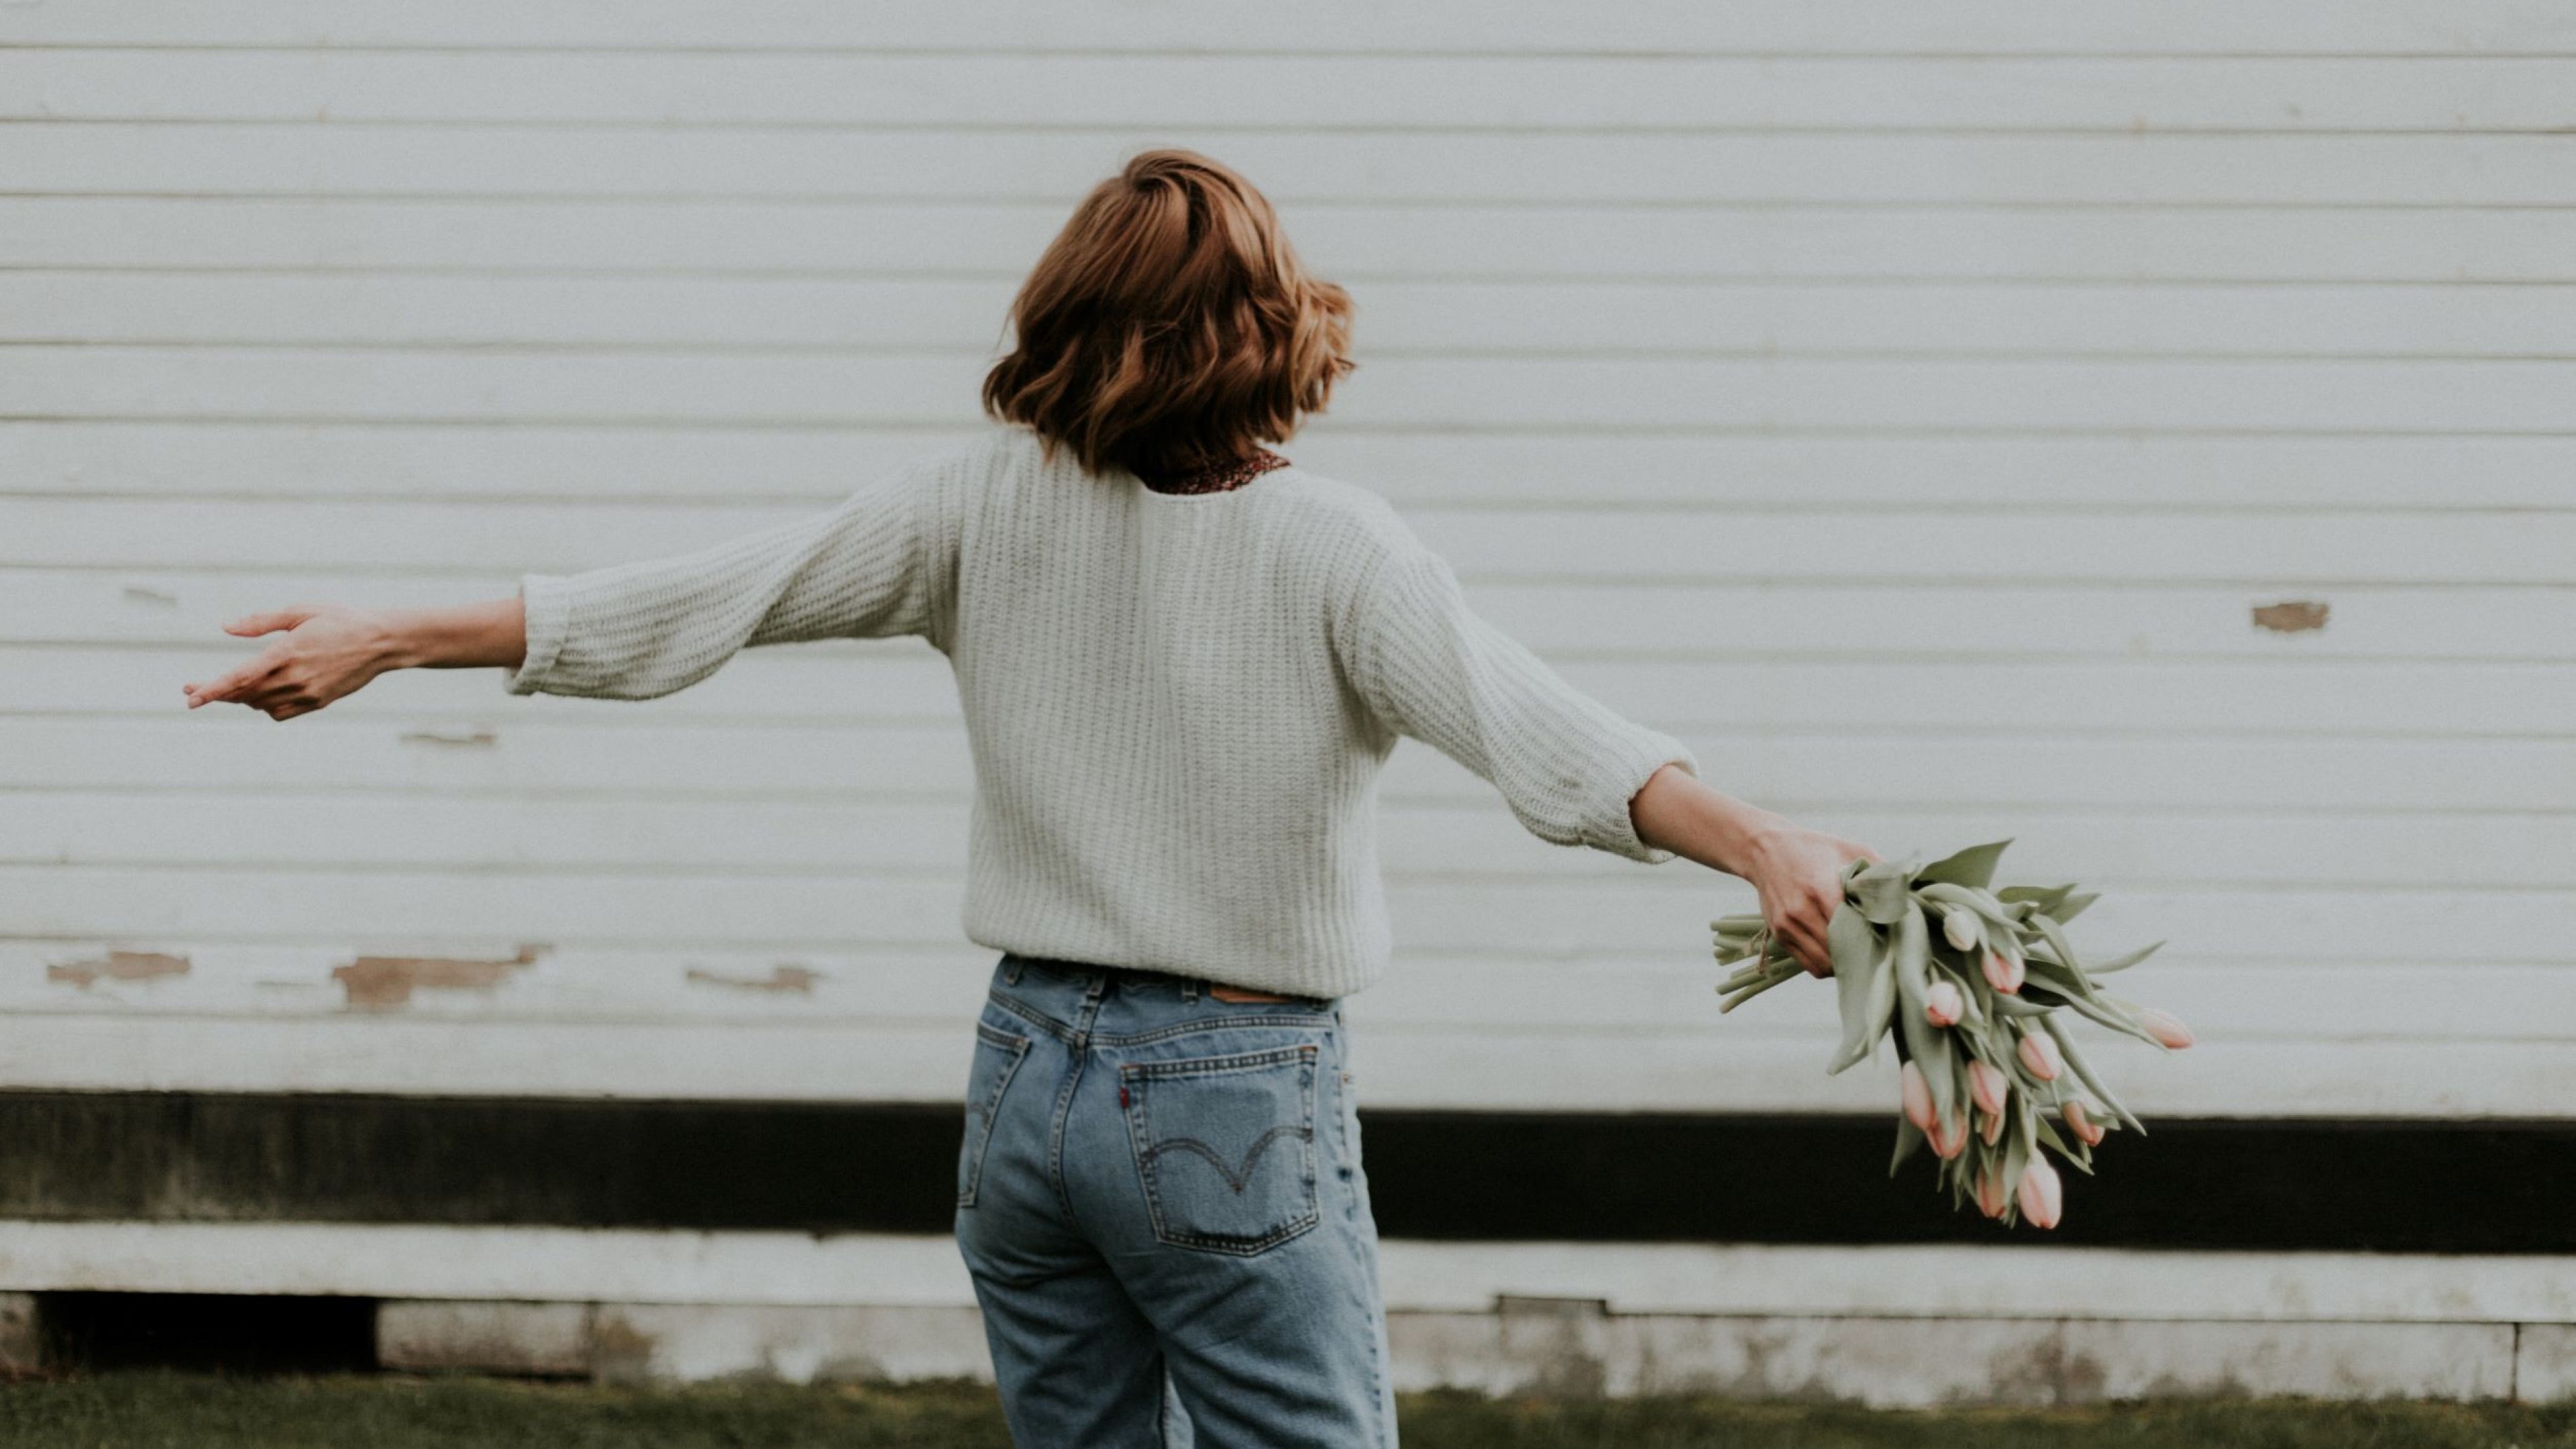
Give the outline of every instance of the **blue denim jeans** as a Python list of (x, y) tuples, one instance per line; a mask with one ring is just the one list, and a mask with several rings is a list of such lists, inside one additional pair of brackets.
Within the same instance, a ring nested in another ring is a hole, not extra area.
[(1224, 1003), (1198, 981), (1003, 955), (977, 1027), (958, 1173), (957, 1237), (977, 1293), (1009, 1426), (1020, 1449), (1289, 1449), (1390, 1449), (1396, 1441), (1377, 1253), (1337, 1002)]

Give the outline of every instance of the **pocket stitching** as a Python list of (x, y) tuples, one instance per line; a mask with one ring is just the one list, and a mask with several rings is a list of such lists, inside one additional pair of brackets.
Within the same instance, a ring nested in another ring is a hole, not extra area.
[(1318, 1055), (1319, 1047), (1311, 1042), (1221, 1056), (1174, 1060), (1122, 1063), (1119, 1068), (1122, 1077), (1132, 1080), (1231, 1075), (1283, 1064), (1299, 1058), (1312, 1058)]
[(1335, 1024), (1329, 1016), (1283, 1013), (1274, 1014), (1215, 1017), (1181, 1022), (1140, 1032), (1117, 1034), (1096, 1034), (1092, 1039), (1106, 1046), (1139, 1046), (1156, 1044), (1174, 1038), (1211, 1031), (1245, 1028), (1297, 1029), (1329, 1029)]
[[(1276, 1125), (1246, 1158), (1245, 1176), (1267, 1143), (1282, 1132), (1292, 1135), (1303, 1150), (1300, 1177), (1304, 1201), (1300, 1214), (1258, 1238), (1214, 1238), (1169, 1227), (1151, 1166), (1164, 1144), (1145, 1142), (1139, 1133), (1150, 1129), (1142, 1104), (1126, 1113), (1131, 1148), (1156, 1238), (1166, 1245), (1244, 1257), (1256, 1255), (1315, 1228), (1322, 1217), (1316, 1178), (1314, 1117), (1316, 1112), (1318, 1047), (1311, 1043), (1226, 1056), (1168, 1062), (1126, 1063), (1119, 1068), (1122, 1080), (1168, 1080), (1233, 1075), (1297, 1062), (1301, 1069), (1297, 1098), (1301, 1123)], [(1213, 1163), (1215, 1154), (1196, 1139), (1174, 1139), (1200, 1148)], [(1231, 1180), (1234, 1175), (1219, 1164), (1219, 1171)]]
[(965, 1179), (958, 1190), (956, 1207), (973, 1208), (979, 1193), (982, 1171), (993, 1133), (993, 1122), (1001, 1100), (1031, 1048), (1032, 1038), (1012, 1036), (979, 1020), (976, 1027), (978, 1041), (1010, 1054), (982, 1103), (967, 1103), (968, 1139), (960, 1148), (966, 1154)]

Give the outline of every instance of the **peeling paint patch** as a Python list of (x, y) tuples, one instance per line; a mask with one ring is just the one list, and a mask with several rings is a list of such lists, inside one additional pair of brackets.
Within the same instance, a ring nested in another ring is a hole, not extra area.
[(364, 1009), (392, 1009), (407, 1005), (416, 989), (491, 991), (514, 972), (534, 963), (543, 948), (522, 944), (511, 958), (497, 959), (361, 956), (333, 970), (332, 977), (344, 986), (347, 1006)]
[(190, 970), (190, 958), (173, 954), (116, 950), (103, 957), (64, 963), (48, 963), (47, 982), (70, 984), (86, 991), (99, 980), (124, 981), (183, 975)]
[(824, 974), (799, 964), (783, 963), (773, 967), (767, 977), (748, 977), (729, 975), (693, 967), (687, 969), (686, 978), (689, 982), (742, 991), (811, 994), (815, 982), (826, 978)]
[(2252, 620), (2257, 627), (2273, 632), (2286, 634), (2322, 630), (2326, 625), (2330, 611), (2328, 603), (2320, 601), (2286, 601), (2253, 607)]

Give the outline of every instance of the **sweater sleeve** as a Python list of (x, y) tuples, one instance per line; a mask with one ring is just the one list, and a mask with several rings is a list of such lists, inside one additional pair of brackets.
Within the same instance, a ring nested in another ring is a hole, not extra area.
[(1628, 806), (1639, 789), (1667, 762), (1699, 774), (1695, 755), (1675, 737), (1631, 722), (1566, 682), (1532, 652), (1469, 609), (1451, 567), (1439, 555), (1409, 539), (1377, 564), (1353, 611), (1349, 670), (1358, 691), (1388, 728), (1431, 744), (1497, 788), (1518, 820), (1533, 834), (1557, 844), (1584, 845), (1648, 863), (1669, 861), (1675, 853), (1643, 843), (1636, 834)]
[(860, 490), (832, 510), (685, 554), (564, 575), (527, 574), (519, 586), (526, 619), (526, 654), (522, 665), (503, 674), (506, 691), (644, 700), (672, 693), (707, 678), (743, 647), (835, 637), (870, 637), (925, 632), (931, 627), (939, 573), (926, 545), (929, 489), (920, 470), (909, 470)]

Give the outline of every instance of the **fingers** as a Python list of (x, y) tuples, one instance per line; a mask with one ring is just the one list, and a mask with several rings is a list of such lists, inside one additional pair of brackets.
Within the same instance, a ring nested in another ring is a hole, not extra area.
[[(321, 707), (322, 702), (288, 686), (277, 676), (287, 657), (287, 641), (280, 640), (256, 657), (212, 682), (184, 684), (183, 690), (189, 710), (216, 702), (235, 702), (270, 713), (274, 719), (288, 717), (278, 709), (285, 706), (290, 714)], [(239, 637), (253, 637), (296, 628), (322, 611), (310, 605), (293, 605), (285, 608), (256, 612), (239, 617), (223, 625), (226, 632)]]
[(1823, 923), (1824, 918), (1809, 907), (1785, 912), (1771, 922), (1773, 933), (1810, 974), (1821, 978), (1832, 975), (1831, 953)]
[(1842, 903), (1839, 877), (1829, 884), (1809, 883), (1789, 894), (1789, 898), (1774, 904), (1769, 916), (1772, 931), (1811, 974), (1820, 978), (1833, 975), (1830, 922)]
[(183, 685), (190, 709), (209, 703), (241, 699), (245, 692), (259, 688), (275, 671), (282, 657), (273, 649), (258, 656), (211, 683)]
[(281, 630), (290, 630), (314, 616), (319, 611), (309, 606), (297, 605), (282, 609), (252, 613), (231, 621), (224, 626), (226, 632), (239, 636), (251, 637)]

